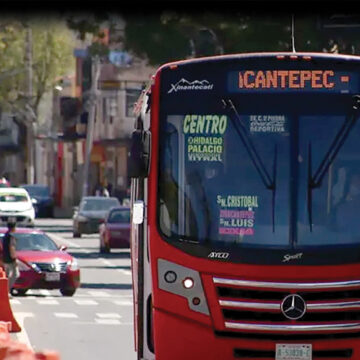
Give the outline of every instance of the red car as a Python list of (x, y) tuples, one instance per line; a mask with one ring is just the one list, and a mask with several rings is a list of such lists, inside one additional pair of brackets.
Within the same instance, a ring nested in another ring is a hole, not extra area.
[(100, 242), (100, 253), (109, 253), (112, 248), (130, 248), (130, 208), (126, 206), (118, 206), (110, 209), (103, 223), (99, 226)]
[[(11, 292), (14, 295), (24, 295), (30, 289), (59, 289), (63, 296), (73, 296), (76, 290), (80, 285), (80, 270), (76, 259), (64, 250), (68, 247), (64, 246), (59, 247), (48, 235), (39, 229), (17, 228), (15, 232), (18, 264), (21, 276), (17, 279)], [(0, 227), (0, 256), (2, 252), (2, 239), (8, 228)]]

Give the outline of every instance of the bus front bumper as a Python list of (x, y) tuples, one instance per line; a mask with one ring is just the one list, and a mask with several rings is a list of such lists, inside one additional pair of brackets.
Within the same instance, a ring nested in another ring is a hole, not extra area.
[(154, 312), (154, 344), (156, 360), (196, 360), (203, 359), (209, 360), (250, 359), (275, 359), (276, 344), (312, 344), (312, 360), (319, 358), (334, 359), (360, 360), (360, 334), (352, 336), (347, 334), (346, 338), (336, 339), (328, 339), (311, 340), (311, 335), (305, 340), (299, 340), (293, 341), (284, 336), (282, 340), (271, 340), (269, 335), (268, 339), (260, 340), (250, 337), (248, 333), (246, 337), (240, 337), (239, 333), (216, 334), (212, 327), (207, 326), (197, 322), (193, 322), (188, 319), (180, 317), (155, 309)]

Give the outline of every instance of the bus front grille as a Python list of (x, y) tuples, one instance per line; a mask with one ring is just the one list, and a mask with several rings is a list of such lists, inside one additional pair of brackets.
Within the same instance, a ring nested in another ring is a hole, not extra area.
[[(360, 280), (337, 282), (300, 283), (284, 283), (231, 279), (214, 277), (213, 282), (217, 292), (219, 308), (223, 319), (223, 326), (222, 331), (276, 334), (319, 334), (360, 333)], [(286, 310), (286, 303), (291, 308), (291, 302), (294, 296), (299, 300), (304, 311), (299, 313), (299, 318), (292, 318)], [(289, 297), (288, 304), (283, 300)]]

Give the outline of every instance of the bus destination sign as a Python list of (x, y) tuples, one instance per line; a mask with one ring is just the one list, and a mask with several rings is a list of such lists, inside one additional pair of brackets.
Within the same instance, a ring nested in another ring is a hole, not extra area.
[(305, 92), (323, 92), (346, 93), (353, 93), (358, 91), (358, 78), (354, 73), (338, 71), (328, 69), (324, 70), (247, 70), (230, 72), (228, 76), (228, 88), (229, 92), (294, 92), (298, 91)]

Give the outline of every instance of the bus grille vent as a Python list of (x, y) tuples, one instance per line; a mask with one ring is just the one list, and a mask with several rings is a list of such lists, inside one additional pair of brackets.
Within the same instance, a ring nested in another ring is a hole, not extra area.
[[(224, 322), (222, 329), (216, 329), (225, 332), (229, 332), (277, 335), (317, 335), (321, 334), (332, 335), (356, 333), (358, 337), (360, 330), (360, 280), (337, 282), (313, 283), (288, 283), (266, 282), (222, 278), (214, 277), (213, 281), (218, 297), (218, 309), (221, 313)], [(298, 312), (287, 311), (294, 303)]]

